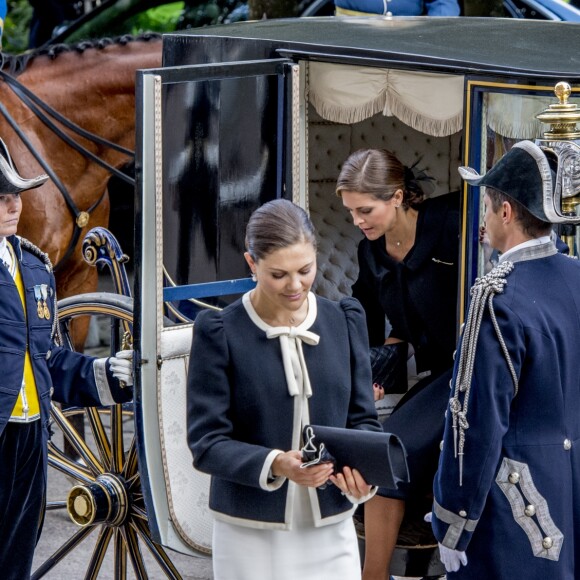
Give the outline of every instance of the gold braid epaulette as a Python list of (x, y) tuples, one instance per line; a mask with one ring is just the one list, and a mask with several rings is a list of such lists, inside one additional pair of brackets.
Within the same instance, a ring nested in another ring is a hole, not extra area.
[[(19, 236), (18, 238), (20, 242), (21, 249), (25, 250), (41, 260), (45, 265), (48, 272), (52, 275), (54, 274), (52, 264), (49, 256), (34, 244), (25, 238)], [(57, 344), (62, 346), (63, 342), (58, 321), (58, 315), (57, 296), (55, 291), (53, 298), (53, 313), (54, 311), (53, 323), (51, 331), (51, 340), (55, 341)]]
[[(462, 486), (463, 461), (465, 442), (465, 433), (469, 426), (467, 415), (478, 337), (485, 308), (488, 307), (493, 325), (511, 374), (516, 396), (518, 389), (518, 379), (494, 312), (493, 303), (494, 296), (503, 292), (507, 282), (507, 277), (514, 267), (513, 262), (505, 261), (496, 267), (486, 275), (476, 279), (471, 289), (471, 301), (465, 325), (455, 380), (455, 387), (454, 394), (449, 403), (453, 420), (454, 444), (454, 456), (459, 459), (459, 485)], [(465, 393), (463, 406), (459, 399), (460, 391)]]

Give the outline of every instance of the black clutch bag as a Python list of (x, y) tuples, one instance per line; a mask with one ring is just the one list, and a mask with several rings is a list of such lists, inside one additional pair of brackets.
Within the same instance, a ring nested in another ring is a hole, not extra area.
[(406, 453), (402, 443), (396, 435), (390, 433), (312, 425), (304, 426), (303, 434), (304, 448), (309, 448), (311, 456), (317, 463), (321, 461), (333, 461), (335, 465), (335, 471), (341, 471), (344, 466), (357, 469), (368, 484), (393, 489), (397, 489), (399, 483), (408, 482), (409, 476), (406, 458)]
[(406, 393), (408, 389), (407, 376), (407, 362), (408, 344), (404, 342), (388, 344), (370, 348), (370, 357), (373, 383), (377, 383), (383, 387), (385, 394), (402, 394)]

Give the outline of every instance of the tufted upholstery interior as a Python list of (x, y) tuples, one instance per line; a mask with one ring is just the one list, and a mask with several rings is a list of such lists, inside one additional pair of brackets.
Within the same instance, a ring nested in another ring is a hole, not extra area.
[(404, 164), (411, 165), (420, 159), (418, 167), (434, 178), (437, 186), (434, 195), (442, 194), (459, 188), (460, 180), (457, 170), (461, 157), (461, 132), (454, 134), (449, 137), (432, 137), (416, 131), (395, 118), (378, 114), (361, 122), (350, 125), (334, 123), (322, 119), (310, 105), (309, 112), (309, 162), (308, 166), (309, 204), (310, 215), (319, 236), (319, 269), (314, 290), (321, 295), (333, 299), (338, 299), (350, 294), (350, 288), (358, 273), (356, 254), (358, 242), (363, 236), (352, 223), (350, 217), (335, 194), (335, 184), (343, 162), (350, 153), (362, 148), (385, 148), (396, 154)]

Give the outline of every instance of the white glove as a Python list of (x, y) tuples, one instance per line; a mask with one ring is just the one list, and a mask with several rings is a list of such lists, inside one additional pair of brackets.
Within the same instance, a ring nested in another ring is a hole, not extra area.
[(109, 360), (110, 369), (114, 377), (121, 381), (126, 386), (133, 386), (133, 350), (124, 350), (116, 353), (115, 357), (110, 357)]
[(447, 572), (456, 572), (460, 569), (461, 565), (466, 566), (468, 561), (465, 551), (460, 551), (448, 548), (439, 543), (440, 559), (444, 566)]
[[(461, 565), (467, 565), (468, 560), (465, 552), (451, 549), (446, 547), (439, 543), (440, 560), (444, 565), (447, 572), (454, 572), (458, 571)], [(424, 517), (424, 521), (430, 523), (432, 522), (432, 512), (428, 512)]]

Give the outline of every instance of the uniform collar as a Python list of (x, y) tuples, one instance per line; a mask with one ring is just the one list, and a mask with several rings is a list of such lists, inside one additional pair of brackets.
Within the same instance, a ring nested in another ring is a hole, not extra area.
[(506, 261), (512, 262), (512, 263), (548, 257), (557, 253), (556, 247), (550, 236), (544, 236), (528, 240), (509, 249), (498, 258), (500, 264)]

